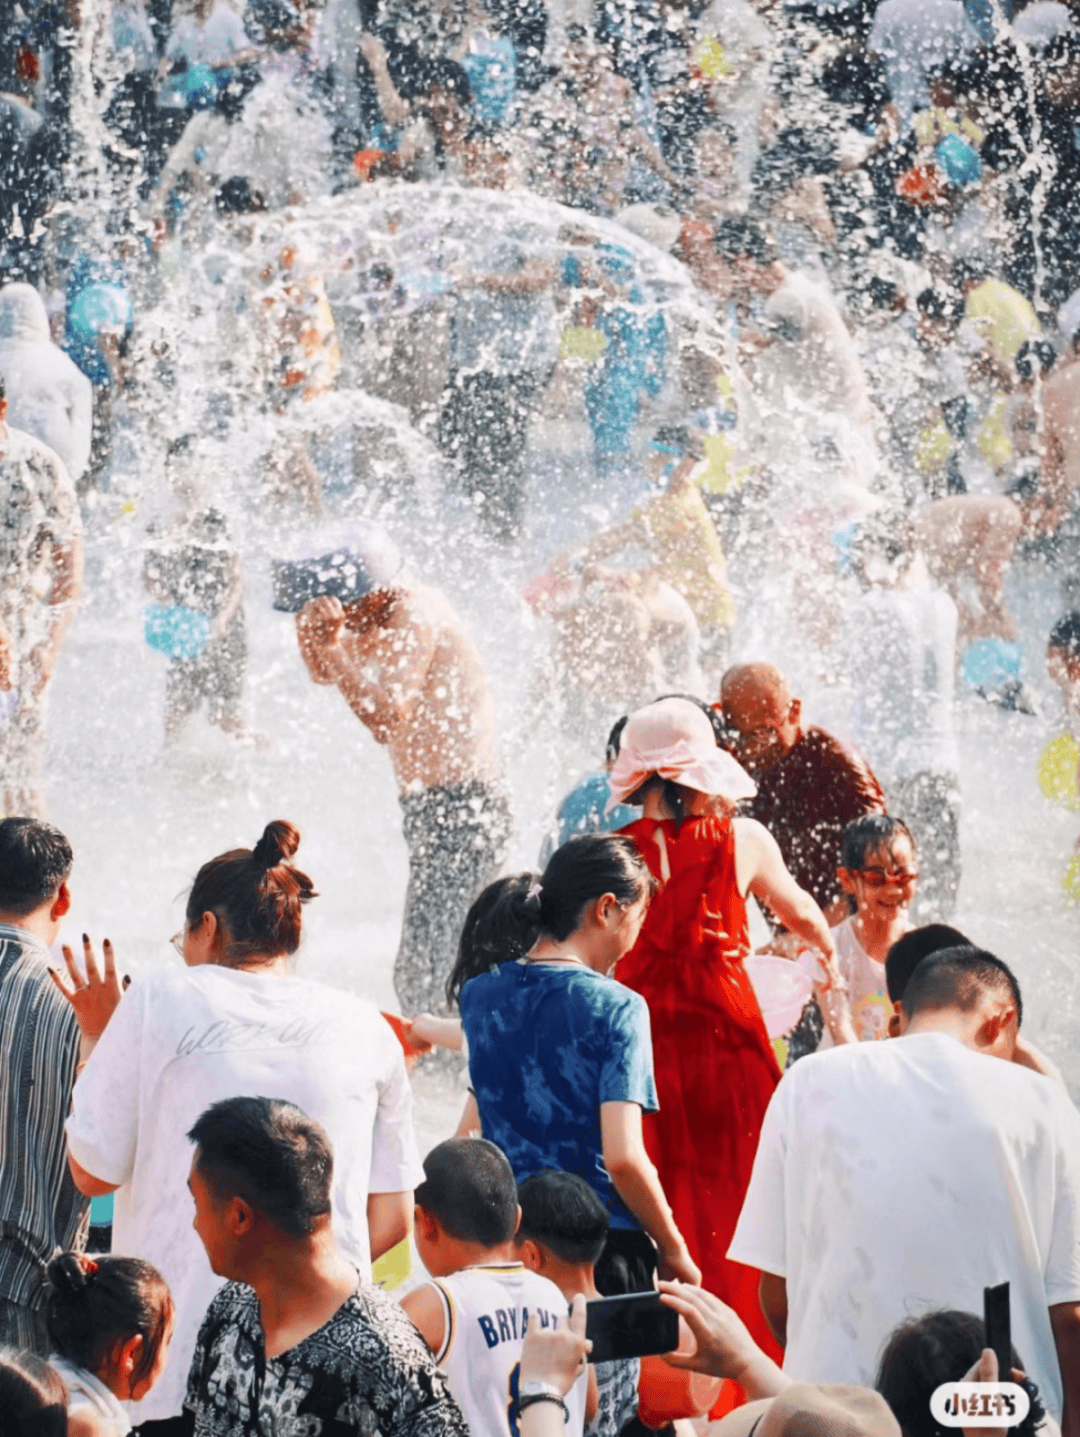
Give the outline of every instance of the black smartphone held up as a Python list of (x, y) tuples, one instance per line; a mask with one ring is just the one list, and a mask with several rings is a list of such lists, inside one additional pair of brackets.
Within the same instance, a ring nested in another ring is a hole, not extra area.
[(984, 1312), (985, 1346), (993, 1350), (998, 1358), (999, 1382), (1011, 1382), (1012, 1356), (1009, 1281), (996, 1286), (984, 1288)]
[(673, 1352), (679, 1345), (678, 1313), (661, 1302), (660, 1296), (655, 1290), (590, 1300), (586, 1305), (586, 1336), (593, 1344), (588, 1359), (591, 1363)]

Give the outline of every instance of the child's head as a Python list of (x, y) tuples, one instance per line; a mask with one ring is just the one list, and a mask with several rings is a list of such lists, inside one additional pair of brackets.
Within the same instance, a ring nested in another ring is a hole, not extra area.
[(447, 983), (447, 1001), (454, 1005), (466, 981), (504, 962), (523, 958), (543, 935), (562, 943), (586, 923), (603, 922), (610, 930), (610, 967), (633, 945), (655, 884), (633, 841), (617, 835), (589, 834), (573, 837), (553, 853), (543, 874), (523, 873), (495, 881), (479, 895), (466, 916), (456, 962)]
[(581, 1290), (580, 1269), (587, 1269), (589, 1276), (605, 1245), (609, 1224), (608, 1211), (596, 1192), (579, 1176), (560, 1170), (538, 1171), (518, 1187), (518, 1200), (521, 1211), (516, 1240), (523, 1263), (532, 1270), (547, 1276), (559, 1286), (563, 1286), (560, 1278), (565, 1276), (573, 1291), (566, 1294), (570, 1297)]
[(908, 826), (900, 819), (884, 814), (867, 814), (850, 822), (843, 831), (841, 865), (837, 874), (842, 888), (854, 902), (856, 913), (884, 916), (886, 912), (907, 908), (914, 896), (919, 873), (915, 843)]
[(160, 1375), (173, 1330), (175, 1308), (167, 1284), (155, 1267), (140, 1259), (105, 1255), (92, 1259), (68, 1251), (51, 1260), (47, 1270), (49, 1289), (46, 1317), (49, 1336), (57, 1352), (74, 1365), (92, 1373), (121, 1400), (139, 1400), (148, 1393)]
[(908, 982), (915, 970), (924, 959), (941, 950), (957, 947), (972, 947), (971, 940), (950, 925), (931, 924), (912, 929), (891, 945), (885, 960), (887, 990), (890, 1001), (895, 1004), (901, 1001)]
[(447, 1140), (437, 1145), (424, 1159), (425, 1180), (415, 1189), (415, 1240), (419, 1256), (432, 1276), (445, 1276), (468, 1264), (474, 1252), (500, 1248), (513, 1239), (518, 1223), (517, 1189), (510, 1163), (500, 1149), (485, 1139), (464, 1138)]
[(45, 1360), (31, 1352), (0, 1348), (0, 1434), (31, 1434), (35, 1437), (65, 1437), (68, 1431), (67, 1408), (67, 1392), (61, 1379)]

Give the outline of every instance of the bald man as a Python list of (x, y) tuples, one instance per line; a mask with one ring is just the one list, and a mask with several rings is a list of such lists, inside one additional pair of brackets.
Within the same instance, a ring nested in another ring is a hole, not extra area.
[(731, 737), (729, 748), (754, 777), (759, 791), (747, 806), (750, 815), (765, 825), (777, 840), (787, 866), (798, 884), (814, 896), (832, 926), (848, 916), (849, 908), (837, 880), (843, 829), (848, 822), (867, 813), (886, 812), (885, 798), (879, 782), (861, 755), (819, 727), (803, 725), (801, 701), (791, 696), (785, 677), (770, 664), (754, 663), (730, 667), (722, 678), (720, 706)]

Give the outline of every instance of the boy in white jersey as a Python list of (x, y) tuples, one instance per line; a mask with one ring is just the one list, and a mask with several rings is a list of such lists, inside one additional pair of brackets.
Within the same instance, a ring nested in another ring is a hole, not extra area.
[[(404, 1296), (402, 1304), (432, 1352), (466, 1418), (473, 1437), (519, 1437), (518, 1414), (522, 1401), (557, 1400), (559, 1395), (519, 1390), (521, 1348), (528, 1323), (552, 1327), (568, 1312), (567, 1300), (550, 1280), (526, 1269), (515, 1249), (514, 1238), (520, 1214), (512, 1168), (496, 1145), (481, 1139), (453, 1139), (437, 1145), (424, 1161), (425, 1180), (415, 1192), (415, 1240), (418, 1253), (433, 1280)], [(584, 1373), (566, 1395), (566, 1437), (582, 1437), (587, 1381)]]

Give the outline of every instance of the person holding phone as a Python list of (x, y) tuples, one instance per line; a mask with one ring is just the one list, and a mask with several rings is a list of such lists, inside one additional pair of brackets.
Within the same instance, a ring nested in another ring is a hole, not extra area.
[(648, 1010), (641, 998), (610, 978), (611, 970), (637, 939), (653, 889), (652, 876), (630, 840), (614, 835), (585, 835), (570, 840), (553, 854), (542, 876), (525, 873), (502, 879), (486, 888), (468, 913), (448, 991), (451, 1001), (458, 993), (476, 1105), (483, 1133), (505, 1151), (519, 1183), (541, 1169), (560, 1168), (577, 1174), (595, 1190), (607, 1207), (612, 1227), (597, 1272), (597, 1287), (607, 1294), (651, 1288), (657, 1263), (663, 1275), (700, 1283), (700, 1273), (674, 1220), (642, 1137), (642, 1113), (656, 1109)]

